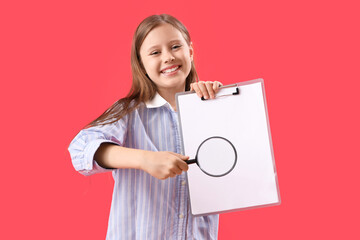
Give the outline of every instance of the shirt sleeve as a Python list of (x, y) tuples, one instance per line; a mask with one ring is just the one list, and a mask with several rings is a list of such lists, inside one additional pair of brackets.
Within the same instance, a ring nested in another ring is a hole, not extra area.
[(92, 175), (97, 173), (108, 172), (113, 170), (111, 169), (107, 169), (100, 166), (94, 159), (95, 153), (99, 147), (103, 143), (112, 143), (118, 145), (123, 146), (126, 139), (127, 125), (127, 116), (112, 124), (108, 124), (103, 126), (96, 126), (81, 130), (71, 142), (68, 149), (70, 153), (71, 157), (72, 163), (76, 171), (86, 176)]

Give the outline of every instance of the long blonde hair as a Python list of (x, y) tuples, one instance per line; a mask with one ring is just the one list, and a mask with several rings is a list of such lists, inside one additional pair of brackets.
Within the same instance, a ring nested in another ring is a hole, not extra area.
[[(144, 40), (150, 31), (160, 25), (166, 23), (171, 25), (180, 31), (186, 42), (190, 47), (191, 41), (189, 33), (184, 25), (178, 20), (172, 16), (165, 14), (153, 15), (148, 17), (141, 22), (135, 31), (132, 42), (131, 53), (132, 84), (130, 91), (125, 97), (117, 101), (100, 116), (89, 124), (88, 127), (93, 126), (110, 124), (115, 122), (136, 109), (140, 104), (153, 99), (157, 91), (156, 85), (148, 77), (141, 61), (140, 54), (140, 48)], [(186, 91), (190, 90), (190, 84), (197, 81), (198, 77), (193, 60), (192, 60), (190, 72), (186, 79), (185, 86)]]

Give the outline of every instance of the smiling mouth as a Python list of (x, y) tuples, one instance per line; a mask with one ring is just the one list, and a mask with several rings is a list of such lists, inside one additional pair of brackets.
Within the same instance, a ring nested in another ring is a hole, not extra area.
[(172, 73), (179, 69), (181, 66), (179, 65), (177, 66), (176, 66), (169, 68), (166, 69), (161, 71), (161, 73), (167, 74)]

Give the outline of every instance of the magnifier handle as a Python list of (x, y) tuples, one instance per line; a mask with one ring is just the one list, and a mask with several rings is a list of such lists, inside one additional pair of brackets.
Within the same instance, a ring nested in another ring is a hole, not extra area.
[(198, 162), (195, 160), (197, 159), (189, 159), (191, 160), (187, 160), (186, 162), (188, 165), (191, 164)]

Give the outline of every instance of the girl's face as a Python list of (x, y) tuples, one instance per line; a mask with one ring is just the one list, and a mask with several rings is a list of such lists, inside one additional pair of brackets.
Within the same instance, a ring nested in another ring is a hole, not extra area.
[(191, 45), (189, 46), (186, 42), (180, 31), (169, 24), (163, 24), (150, 31), (144, 40), (140, 49), (140, 55), (143, 65), (148, 76), (156, 85), (159, 91), (176, 91), (174, 92), (184, 91), (186, 78), (191, 70), (191, 63), (193, 59), (193, 50)]

